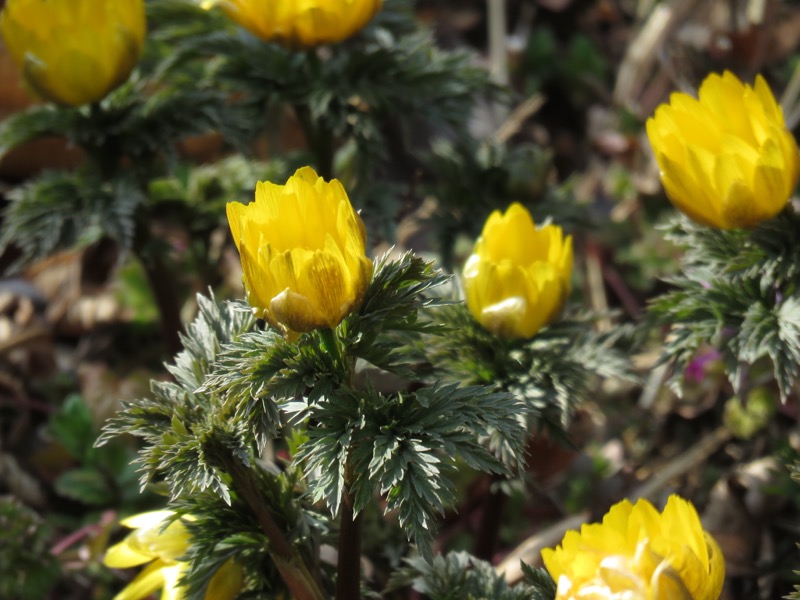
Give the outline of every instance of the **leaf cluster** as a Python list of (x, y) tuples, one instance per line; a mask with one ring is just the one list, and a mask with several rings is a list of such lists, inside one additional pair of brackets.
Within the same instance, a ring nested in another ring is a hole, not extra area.
[[(184, 522), (191, 537), (191, 547), (183, 558), (190, 565), (184, 577), (188, 600), (204, 600), (208, 583), (227, 560), (233, 559), (247, 575), (245, 584), (247, 592), (255, 597), (259, 594), (275, 595), (288, 593), (269, 553), (270, 541), (260, 528), (252, 510), (239, 497), (233, 497), (230, 506), (215, 494), (209, 492), (181, 497), (169, 506), (179, 514), (190, 516)], [(312, 563), (310, 552), (317, 547), (319, 536), (327, 530), (324, 515), (317, 515), (303, 507), (296, 501), (297, 471), (271, 472), (259, 468), (258, 486), (277, 524), (297, 550), (304, 553), (308, 563)]]
[[(33, 106), (7, 118), (0, 125), (0, 156), (12, 148), (30, 140), (47, 136), (62, 137), (83, 150), (93, 159), (105, 176), (121, 170), (128, 161), (138, 169), (153, 163), (154, 159), (165, 158), (173, 162), (177, 155), (176, 143), (185, 137), (219, 129), (224, 123), (223, 116), (227, 100), (223, 92), (196, 84), (181, 86), (132, 77), (130, 81), (115, 90), (97, 104), (79, 107), (60, 107), (47, 104)], [(236, 132), (226, 130), (233, 138)]]
[[(242, 123), (263, 123), (266, 108), (288, 105), (296, 108), (300, 120), (310, 119), (315, 130), (324, 130), (341, 139), (353, 139), (357, 143), (360, 158), (367, 162), (387, 158), (386, 125), (397, 121), (397, 115), (413, 116), (416, 123), (424, 123), (431, 128), (462, 127), (468, 118), (476, 96), (493, 90), (484, 70), (472, 65), (469, 54), (462, 51), (444, 51), (436, 48), (429, 33), (417, 31), (401, 6), (393, 8), (387, 6), (372, 24), (348, 41), (325, 49), (325, 53), (296, 51), (258, 39), (233, 25), (188, 36), (183, 31), (171, 41), (173, 53), (169, 60), (171, 69), (200, 61), (207, 65), (206, 81), (237, 92), (237, 100), (230, 108), (230, 115)], [(403, 118), (404, 127), (412, 125), (409, 118)], [(255, 127), (251, 131), (257, 135), (263, 128)], [(211, 17), (198, 14), (201, 19)]]
[(0, 579), (0, 597), (24, 600), (36, 600), (48, 596), (58, 580), (60, 572), (59, 564), (49, 549), (52, 533), (46, 523), (33, 511), (12, 497), (2, 497), (0, 501), (0, 528), (3, 532), (3, 542), (0, 546), (0, 571), (3, 575)]
[[(232, 201), (249, 202), (254, 198), (255, 181), (283, 181), (290, 175), (289, 168), (284, 160), (276, 159), (267, 162), (248, 159), (240, 155), (232, 155), (210, 164), (193, 167), (189, 165), (181, 165), (170, 175), (150, 180), (148, 187), (148, 199), (159, 206), (173, 205), (186, 206), (196, 214), (195, 220), (216, 226), (219, 222), (219, 216), (225, 212), (225, 204)], [(188, 225), (198, 225), (193, 222)]]
[(578, 206), (567, 189), (548, 186), (547, 179), (551, 168), (552, 152), (534, 145), (523, 143), (510, 146), (499, 142), (475, 140), (464, 134), (454, 140), (441, 138), (435, 140), (423, 160), (430, 179), (425, 185), (426, 191), (437, 199), (438, 205), (433, 221), (439, 240), (444, 264), (449, 266), (453, 261), (453, 248), (459, 236), (477, 237), (487, 217), (495, 210), (505, 211), (511, 203), (517, 201), (527, 206), (538, 223), (551, 217), (563, 226), (580, 223), (585, 225), (589, 219), (585, 210)]
[(344, 322), (342, 328), (342, 342), (351, 355), (381, 369), (409, 378), (418, 376), (417, 365), (409, 364), (408, 340), (423, 334), (437, 335), (442, 333), (442, 327), (427, 319), (420, 318), (422, 311), (435, 310), (448, 302), (430, 292), (448, 282), (449, 277), (409, 251), (396, 260), (392, 260), (390, 251), (376, 260), (375, 273), (359, 310)]
[(455, 468), (457, 456), (476, 470), (508, 474), (510, 469), (480, 442), (491, 436), (494, 442), (511, 461), (520, 462), (524, 451), (525, 431), (515, 416), (525, 408), (511, 394), (493, 393), (484, 386), (460, 387), (453, 384), (424, 388), (414, 393), (378, 394), (373, 390), (348, 397), (339, 394), (308, 406), (291, 406), (293, 423), (302, 418), (308, 422), (308, 441), (301, 447), (297, 457), (307, 470), (318, 474), (309, 483), (309, 492), (315, 501), (324, 501), (332, 512), (336, 512), (346, 491), (352, 494), (355, 512), (360, 512), (372, 501), (376, 488), (385, 499), (385, 512), (396, 514), (402, 528), (426, 558), (431, 559), (431, 546), (436, 516), (454, 501), (453, 486), (447, 476)]
[(554, 434), (561, 435), (568, 423), (574, 407), (584, 399), (592, 381), (598, 377), (624, 379), (632, 378), (625, 348), (629, 332), (622, 326), (609, 333), (599, 333), (594, 326), (600, 315), (569, 310), (559, 319), (541, 330), (529, 340), (504, 340), (485, 330), (474, 318), (465, 304), (459, 303), (443, 307), (430, 317), (447, 329), (446, 335), (426, 340), (417, 350), (451, 380), (472, 384), (492, 385), (510, 392), (524, 404), (525, 412), (534, 427), (546, 427)]
[[(797, 232), (800, 228), (800, 216), (789, 206), (783, 213), (751, 230), (714, 230), (696, 225), (683, 218), (673, 221), (666, 228), (668, 238), (685, 250), (682, 273), (668, 280), (676, 289), (657, 299), (650, 307), (650, 324), (670, 326), (662, 358), (674, 362), (677, 374), (681, 373), (702, 346), (710, 344), (719, 348), (729, 378), (737, 393), (741, 393), (749, 367), (762, 360), (769, 361), (782, 398), (785, 400), (800, 375), (800, 247), (797, 243)], [(676, 374), (672, 383), (677, 387), (679, 382)]]
[[(357, 514), (371, 502), (376, 491), (385, 497), (385, 511), (395, 513), (405, 532), (429, 558), (435, 517), (453, 500), (452, 485), (447, 477), (458, 456), (475, 469), (504, 473), (521, 461), (526, 433), (517, 416), (523, 408), (515, 397), (481, 386), (435, 385), (412, 392), (378, 393), (371, 384), (357, 385), (351, 378), (353, 360), (369, 360), (387, 370), (410, 374), (406, 359), (394, 349), (410, 335), (434, 335), (440, 328), (417, 316), (421, 308), (440, 303), (428, 291), (443, 281), (443, 276), (409, 253), (396, 260), (381, 259), (360, 309), (334, 330), (308, 332), (291, 343), (271, 329), (252, 328), (251, 312), (237, 302), (220, 305), (199, 296), (200, 312), (183, 340), (185, 349), (168, 368), (176, 381), (152, 383), (153, 398), (131, 403), (107, 425), (101, 442), (126, 431), (146, 441), (139, 458), (143, 486), (157, 474), (166, 480), (173, 498), (210, 489), (228, 503), (232, 500), (225, 457), (233, 457), (246, 466), (289, 426), (303, 433), (292, 463), (305, 474), (309, 499), (326, 504), (332, 515), (337, 513), (345, 493), (351, 494)], [(494, 456), (499, 453), (509, 465)]]
[(82, 172), (48, 172), (34, 180), (9, 192), (10, 203), (5, 212), (0, 241), (0, 248), (14, 243), (21, 252), (21, 261), (25, 262), (46, 257), (58, 251), (89, 244), (105, 236), (115, 240), (125, 249), (130, 248), (134, 239), (137, 209), (145, 202), (145, 197), (134, 181), (125, 176), (106, 183), (92, 175)]
[(61, 474), (55, 481), (55, 489), (60, 496), (74, 500), (90, 506), (115, 506), (135, 503), (140, 497), (134, 484), (136, 477), (135, 470), (130, 466), (131, 451), (120, 444), (110, 444), (100, 448), (93, 447), (93, 441), (97, 435), (89, 408), (79, 395), (72, 395), (67, 397), (62, 407), (50, 420), (49, 429), (54, 438), (60, 442), (72, 458), (79, 464), (75, 467)]
[[(253, 449), (246, 443), (253, 435), (242, 431), (243, 424), (231, 419), (233, 409), (215, 391), (201, 391), (201, 385), (213, 367), (221, 347), (241, 335), (251, 327), (253, 320), (249, 308), (239, 303), (217, 304), (214, 300), (197, 295), (199, 314), (182, 337), (184, 350), (176, 356), (175, 363), (167, 366), (175, 381), (152, 381), (151, 386), (152, 397), (124, 404), (121, 412), (107, 423), (97, 443), (101, 446), (117, 435), (128, 433), (143, 439), (145, 443), (136, 462), (141, 472), (140, 482), (143, 487), (157, 476), (164, 477), (173, 498), (210, 489), (230, 503), (230, 492), (226, 473), (220, 469), (218, 453), (220, 446), (249, 465)], [(265, 402), (264, 409), (268, 411), (273, 407)]]
[(547, 573), (541, 570), (535, 570), (525, 565), (526, 583), (511, 587), (502, 575), (497, 573), (491, 564), (477, 559), (463, 552), (454, 552), (443, 556), (438, 556), (429, 562), (416, 558), (407, 560), (407, 565), (394, 573), (388, 585), (388, 591), (410, 587), (430, 600), (553, 600), (556, 591), (554, 583)]
[(505, 473), (509, 468), (480, 442), (491, 437), (496, 451), (513, 464), (519, 461), (523, 451), (525, 432), (516, 417), (522, 407), (514, 397), (482, 387), (432, 386), (415, 392), (382, 394), (369, 383), (362, 387), (349, 379), (352, 361), (362, 360), (390, 372), (411, 376), (415, 374), (402, 350), (416, 336), (441, 334), (441, 328), (418, 315), (420, 310), (442, 304), (429, 290), (446, 279), (428, 264), (409, 253), (396, 260), (380, 259), (360, 308), (333, 331), (307, 332), (292, 344), (270, 329), (246, 333), (225, 346), (214, 368), (200, 390), (222, 394), (224, 405), (237, 407), (232, 419), (249, 423), (259, 445), (273, 436), (281, 415), (266, 415), (265, 404), (279, 408), (288, 425), (302, 431), (305, 439), (294, 459), (308, 476), (308, 494), (314, 502), (324, 502), (335, 515), (346, 492), (352, 494), (355, 511), (360, 513), (372, 500), (376, 490), (386, 498), (386, 512), (395, 512), (406, 534), (429, 556), (435, 515), (453, 500), (452, 487), (447, 477), (457, 455), (476, 469)]
[(397, 260), (390, 260), (387, 255), (376, 261), (375, 272), (359, 309), (339, 326), (333, 348), (328, 348), (331, 342), (318, 331), (307, 333), (295, 343), (290, 343), (271, 328), (246, 333), (225, 346), (217, 360), (215, 370), (208, 376), (201, 389), (215, 391), (225, 397), (226, 404), (238, 407), (237, 418), (244, 418), (253, 429), (260, 450), (272, 434), (274, 425), (259, 420), (263, 412), (264, 397), (279, 405), (301, 398), (309, 405), (328, 398), (338, 390), (351, 385), (344, 374), (340, 356), (344, 351), (353, 359), (361, 359), (384, 370), (407, 376), (413, 376), (412, 366), (403, 350), (405, 339), (416, 334), (437, 329), (430, 322), (417, 319), (421, 308), (436, 305), (436, 299), (425, 292), (444, 282), (446, 278), (421, 259), (408, 252)]

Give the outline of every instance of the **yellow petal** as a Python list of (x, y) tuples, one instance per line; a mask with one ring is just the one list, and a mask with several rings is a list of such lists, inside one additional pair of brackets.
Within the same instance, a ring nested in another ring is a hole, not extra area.
[(113, 568), (126, 568), (140, 565), (153, 560), (154, 556), (149, 553), (144, 553), (137, 549), (132, 548), (128, 542), (125, 540), (108, 548), (102, 562), (107, 566)]
[(281, 43), (291, 48), (316, 46), (322, 44), (340, 42), (356, 33), (367, 24), (382, 6), (382, 0), (307, 0), (292, 2), (268, 2), (268, 0), (218, 0), (214, 2), (206, 2), (203, 6), (219, 5), (232, 20), (262, 39)]
[(720, 548), (712, 536), (706, 533), (705, 538), (709, 561), (709, 573), (706, 582), (706, 593), (708, 598), (715, 600), (720, 596), (723, 588), (725, 577), (725, 560)]
[(12, 57), (31, 88), (46, 99), (60, 104), (76, 106), (100, 100), (113, 89), (126, 80), (138, 61), (144, 40), (145, 20), (143, 0), (50, 0), (44, 10), (42, 0), (8, 0), (0, 16), (0, 26)]
[(672, 94), (669, 104), (658, 107), (653, 117), (647, 121), (646, 129), (658, 163), (667, 196), (677, 208), (699, 223), (720, 228), (751, 227), (777, 214), (787, 203), (798, 177), (798, 152), (796, 142), (786, 128), (782, 112), (762, 77), (757, 77), (754, 88), (744, 84), (729, 71), (721, 75), (711, 74), (701, 85), (697, 101), (686, 94)]
[(362, 301), (372, 273), (372, 263), (366, 255), (364, 225), (350, 204), (345, 191), (338, 181), (325, 182), (312, 168), (299, 169), (284, 185), (258, 182), (255, 201), (247, 205), (229, 204), (227, 209), (232, 235), (240, 253), (247, 298), (255, 313), (283, 330), (287, 335), (322, 327), (334, 327)]
[(141, 572), (122, 590), (115, 596), (113, 600), (141, 600), (146, 598), (159, 589), (163, 587), (164, 583), (164, 569), (170, 566), (162, 561), (156, 560)]
[(186, 588), (180, 585), (180, 580), (188, 568), (188, 564), (184, 563), (174, 563), (174, 564), (164, 568), (162, 572), (164, 579), (164, 584), (162, 589), (161, 600), (183, 600), (186, 596)]
[(120, 522), (123, 526), (134, 529), (123, 541), (109, 548), (104, 558), (104, 564), (113, 568), (125, 568), (139, 565), (161, 556), (158, 549), (163, 549), (163, 545), (175, 540), (175, 533), (180, 537), (177, 545), (178, 555), (185, 552), (188, 542), (183, 525), (179, 523), (171, 524), (163, 541), (159, 541), (162, 535), (161, 531), (166, 521), (174, 515), (174, 511), (162, 510), (142, 513), (130, 516)]
[(572, 600), (588, 598), (621, 598), (641, 600), (718, 600), (724, 579), (724, 562), (716, 545), (703, 530), (694, 506), (674, 495), (660, 514), (647, 500), (640, 500), (633, 506), (628, 500), (614, 505), (600, 523), (582, 525), (580, 532), (569, 531), (557, 548), (542, 550), (544, 566), (558, 584), (556, 600)]
[(721, 214), (724, 215), (724, 228), (738, 228), (751, 226), (755, 224), (760, 220), (758, 210), (752, 190), (742, 181), (734, 181), (727, 189), (727, 194), (722, 200), (722, 205), (720, 209)]
[(244, 584), (244, 572), (240, 565), (231, 559), (229, 559), (219, 568), (210, 581), (205, 596), (205, 600), (233, 600), (238, 596), (242, 589)]
[(661, 176), (666, 193), (671, 202), (680, 210), (695, 221), (704, 225), (721, 227), (725, 225), (707, 194), (694, 179), (692, 173), (681, 165), (674, 163), (666, 156), (662, 155), (663, 166)]
[(126, 518), (121, 520), (119, 524), (132, 529), (136, 529), (146, 527), (150, 528), (159, 527), (168, 519), (174, 515), (174, 511), (164, 510), (159, 510), (135, 514)]

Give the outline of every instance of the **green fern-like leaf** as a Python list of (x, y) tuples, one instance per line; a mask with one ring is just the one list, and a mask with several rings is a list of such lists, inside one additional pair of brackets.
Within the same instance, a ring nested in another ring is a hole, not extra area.
[(125, 249), (130, 248), (133, 242), (136, 212), (146, 199), (139, 189), (130, 179), (123, 177), (104, 183), (93, 177), (79, 173), (62, 173), (50, 172), (7, 194), (11, 202), (6, 212), (0, 237), (0, 248), (13, 243), (21, 250), (23, 263), (48, 256), (58, 251), (92, 243), (104, 235), (117, 241)]
[(534, 576), (524, 584), (511, 587), (503, 577), (497, 573), (490, 564), (462, 552), (456, 552), (443, 556), (437, 556), (430, 562), (418, 559), (407, 559), (407, 566), (394, 573), (387, 587), (387, 592), (409, 587), (433, 600), (552, 600), (555, 596), (555, 589), (551, 579), (546, 576)]
[(598, 377), (624, 379), (631, 379), (630, 364), (623, 351), (627, 330), (621, 327), (613, 333), (601, 334), (594, 331), (593, 323), (598, 317), (568, 310), (565, 315), (539, 332), (528, 341), (503, 340), (485, 330), (474, 318), (463, 303), (440, 307), (428, 317), (444, 327), (448, 334), (423, 339), (422, 345), (417, 347), (417, 352), (449, 379), (466, 383), (490, 385), (512, 392), (526, 405), (528, 418), (537, 426), (547, 426), (554, 434), (561, 434), (575, 407), (585, 396), (593, 379)]
[(56, 584), (60, 573), (59, 564), (49, 549), (52, 533), (46, 523), (34, 512), (12, 497), (0, 497), (0, 524), (5, 536), (4, 543), (0, 545), (0, 564), (3, 570), (3, 577), (0, 577), (0, 597), (24, 600), (35, 600), (49, 596)]
[[(153, 381), (151, 385), (152, 397), (124, 404), (122, 412), (106, 423), (97, 444), (101, 445), (117, 435), (128, 433), (143, 439), (144, 445), (137, 460), (142, 475), (140, 481), (143, 487), (156, 476), (163, 477), (169, 485), (172, 498), (208, 488), (230, 503), (230, 493), (226, 476), (220, 469), (219, 452), (220, 447), (248, 465), (253, 452), (256, 433), (231, 420), (232, 410), (214, 390), (201, 390), (200, 386), (214, 367), (216, 359), (222, 347), (241, 336), (253, 325), (251, 311), (239, 303), (218, 304), (211, 298), (198, 297), (199, 313), (182, 339), (185, 348), (168, 368), (176, 381)], [(261, 434), (274, 436), (278, 421), (277, 415), (269, 432)], [(266, 405), (266, 415), (276, 415), (275, 409)]]
[(51, 136), (68, 137), (74, 128), (79, 115), (74, 109), (57, 107), (49, 104), (34, 106), (5, 118), (0, 124), (0, 158), (11, 149), (28, 141), (42, 137)]
[[(314, 500), (325, 502), (333, 513), (337, 512), (347, 483), (355, 499), (354, 507), (357, 512), (363, 510), (377, 492), (386, 498), (386, 512), (394, 512), (407, 536), (416, 543), (422, 554), (429, 558), (436, 516), (453, 501), (453, 488), (447, 476), (454, 468), (456, 458), (460, 458), (475, 468), (489, 472), (507, 473), (522, 460), (526, 430), (517, 417), (524, 409), (512, 395), (493, 393), (485, 387), (461, 387), (449, 385), (422, 389), (415, 393), (387, 397), (376, 393), (329, 396), (309, 406), (301, 402), (287, 408), (292, 414), (292, 422), (308, 422), (307, 439), (296, 456), (307, 472), (319, 473), (309, 481), (309, 492)], [(502, 450), (490, 451), (482, 441), (491, 437)], [(507, 465), (496, 458), (495, 453), (508, 458)], [(345, 461), (351, 466), (349, 475), (344, 470)]]
[(742, 394), (741, 385), (747, 385), (745, 374), (751, 365), (764, 361), (771, 365), (781, 396), (785, 400), (800, 376), (798, 361), (800, 357), (800, 247), (796, 241), (796, 232), (800, 224), (800, 218), (789, 206), (782, 214), (750, 231), (740, 230), (727, 231), (713, 230), (690, 223), (685, 219), (675, 220), (667, 226), (667, 236), (686, 249), (683, 273), (669, 280), (676, 289), (652, 302), (650, 323), (669, 325), (671, 329), (665, 343), (663, 359), (673, 361), (677, 370), (671, 384), (679, 390), (679, 376), (701, 347), (712, 343), (719, 349), (729, 378), (737, 393)]

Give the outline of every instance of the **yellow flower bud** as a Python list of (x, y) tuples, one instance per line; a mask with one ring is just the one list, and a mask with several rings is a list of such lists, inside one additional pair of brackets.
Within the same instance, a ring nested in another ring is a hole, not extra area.
[(785, 206), (798, 179), (798, 148), (795, 140), (786, 127), (782, 111), (762, 77), (758, 75), (754, 87), (744, 84), (732, 73), (726, 72), (722, 75), (710, 74), (701, 85), (697, 100), (684, 93), (672, 93), (669, 104), (661, 105), (646, 123), (647, 133), (661, 172), (661, 179), (668, 197), (679, 210), (698, 223), (724, 229), (751, 227), (778, 214)]
[[(105, 565), (114, 568), (125, 568), (148, 564), (113, 600), (143, 600), (159, 589), (163, 589), (161, 598), (179, 599), (185, 597), (185, 591), (178, 581), (189, 568), (188, 563), (179, 560), (189, 549), (192, 540), (181, 518), (164, 527), (165, 521), (174, 515), (172, 511), (163, 510), (138, 514), (121, 521), (122, 525), (134, 529), (123, 541), (109, 548), (103, 560)], [(206, 600), (231, 600), (238, 596), (244, 585), (244, 576), (241, 566), (229, 559), (219, 568), (210, 581), (205, 596)], [(184, 520), (191, 520), (192, 516), (184, 516)]]
[(275, 41), (290, 48), (315, 46), (340, 42), (350, 37), (362, 29), (382, 7), (382, 0), (204, 0), (203, 5), (206, 9), (219, 5), (231, 19), (261, 39), (268, 41)]
[(43, 98), (62, 105), (76, 106), (100, 100), (112, 90), (127, 80), (132, 70), (138, 62), (144, 40), (146, 26), (143, 0), (8, 0), (0, 18), (0, 27), (11, 56), (31, 89)]
[(468, 308), (482, 326), (496, 335), (507, 338), (530, 338), (559, 315), (569, 294), (573, 257), (571, 236), (564, 237), (561, 227), (549, 224), (537, 229), (529, 212), (520, 203), (513, 203), (504, 214), (494, 211), (485, 223), (483, 231), (463, 269), (463, 284)]
[(300, 168), (284, 185), (258, 182), (254, 201), (247, 205), (233, 202), (227, 204), (227, 214), (233, 238), (240, 254), (245, 288), (254, 313), (289, 335), (321, 328), (333, 328), (360, 305), (371, 276), (373, 265), (365, 254), (366, 235), (363, 223), (352, 207), (344, 189), (337, 179), (327, 183), (309, 167)]
[(718, 600), (724, 583), (725, 563), (719, 547), (710, 535), (704, 531), (698, 515), (692, 504), (676, 495), (669, 497), (665, 510), (661, 514), (647, 500), (640, 500), (634, 505), (625, 500), (611, 507), (601, 523), (583, 525), (580, 532), (568, 531), (557, 549), (543, 549), (542, 556), (546, 568), (557, 584), (557, 600)]

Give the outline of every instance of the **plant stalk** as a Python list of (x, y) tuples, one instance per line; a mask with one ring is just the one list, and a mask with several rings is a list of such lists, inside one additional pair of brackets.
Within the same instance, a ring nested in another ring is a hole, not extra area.
[(138, 254), (158, 309), (160, 330), (165, 353), (171, 357), (178, 353), (182, 348), (180, 333), (182, 326), (177, 290), (175, 288), (175, 274), (168, 266), (163, 257)]
[(248, 505), (255, 515), (260, 527), (269, 539), (268, 551), (272, 557), (276, 567), (287, 586), (294, 600), (326, 600), (320, 585), (300, 556), (296, 553), (280, 528), (275, 521), (261, 493), (257, 482), (251, 470), (228, 452), (222, 451), (221, 457), (224, 468), (232, 478), (235, 490)]
[(507, 500), (506, 494), (499, 487), (499, 483), (507, 479), (501, 474), (492, 474), (489, 478), (489, 483), (486, 496), (484, 498), (481, 519), (475, 543), (474, 554), (479, 558), (491, 562), (496, 550), (502, 518)]
[(304, 133), (308, 147), (314, 156), (316, 164), (316, 171), (325, 181), (329, 181), (333, 178), (334, 144), (332, 132), (319, 123), (315, 122), (307, 105), (295, 105), (294, 109)]
[(180, 297), (176, 286), (177, 278), (164, 253), (155, 248), (155, 240), (150, 232), (149, 223), (150, 216), (146, 211), (142, 211), (137, 219), (136, 230), (133, 243), (133, 252), (140, 261), (158, 310), (160, 327), (164, 350), (167, 356), (172, 357), (182, 349), (180, 334), (182, 327), (182, 323), (180, 315)]
[(362, 530), (363, 512), (354, 517), (353, 501), (349, 491), (345, 491), (340, 509), (340, 529), (338, 547), (336, 591), (335, 600), (360, 600)]

